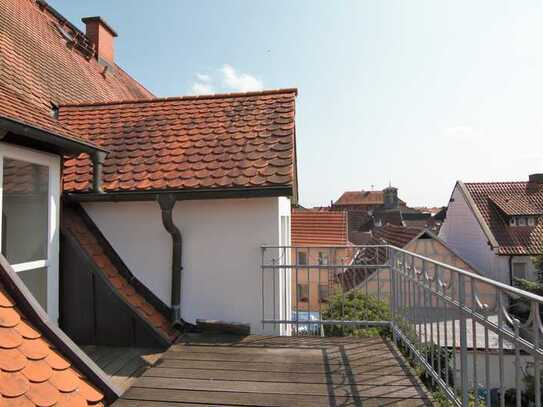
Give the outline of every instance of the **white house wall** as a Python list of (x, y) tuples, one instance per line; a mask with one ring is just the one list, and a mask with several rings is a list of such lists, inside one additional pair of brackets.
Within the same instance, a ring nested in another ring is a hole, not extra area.
[[(290, 201), (286, 198), (253, 198), (239, 199), (188, 201), (177, 201), (172, 217), (183, 236), (183, 263), (181, 306), (182, 318), (192, 323), (198, 318), (250, 323), (252, 332), (262, 333), (260, 297), (260, 246), (264, 244), (276, 245), (280, 243), (281, 224), (280, 217), (290, 215)], [(171, 238), (162, 225), (160, 209), (157, 202), (96, 202), (83, 205), (87, 212), (135, 276), (156, 294), (165, 304), (170, 304), (171, 294)]]
[(505, 283), (509, 283), (509, 274), (508, 257), (504, 256), (498, 256), (493, 252), (488, 244), (488, 239), (484, 233), (477, 219), (468, 205), (462, 192), (457, 184), (452, 195), (453, 200), (449, 203), (446, 218), (439, 232), (439, 237), (461, 256), (478, 269), (481, 274)]

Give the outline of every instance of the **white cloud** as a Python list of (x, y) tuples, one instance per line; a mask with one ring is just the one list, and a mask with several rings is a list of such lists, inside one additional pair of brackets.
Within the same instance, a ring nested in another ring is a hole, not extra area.
[(214, 93), (214, 89), (212, 85), (207, 83), (195, 82), (192, 86), (191, 91), (193, 95), (201, 95), (210, 94)]
[(211, 80), (211, 79), (210, 75), (198, 73), (195, 74), (197, 75), (195, 75), (198, 80), (198, 81), (203, 82), (210, 82)]
[(263, 90), (263, 83), (255, 77), (251, 75), (244, 73), (238, 73), (231, 65), (225, 64), (221, 69), (223, 76), (223, 82), (224, 86), (234, 91), (245, 92)]

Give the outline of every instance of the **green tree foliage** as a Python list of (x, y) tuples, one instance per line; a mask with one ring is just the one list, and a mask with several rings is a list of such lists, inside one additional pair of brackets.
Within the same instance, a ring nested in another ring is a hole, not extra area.
[[(370, 295), (364, 295), (361, 290), (353, 290), (344, 294), (336, 294), (330, 298), (327, 310), (323, 312), (322, 318), (325, 320), (355, 320), (378, 321), (389, 321), (391, 316), (388, 304)], [(326, 336), (370, 336), (387, 335), (389, 332), (389, 328), (351, 326), (327, 325), (323, 328)]]

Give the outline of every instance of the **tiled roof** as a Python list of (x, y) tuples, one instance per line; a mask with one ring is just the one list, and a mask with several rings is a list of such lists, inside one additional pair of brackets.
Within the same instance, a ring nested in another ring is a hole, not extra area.
[[(104, 181), (103, 188), (106, 192), (131, 191), (227, 188), (261, 188), (293, 185), (295, 177), (295, 89), (234, 94), (158, 99), (148, 101), (64, 106), (60, 108), (59, 120), (110, 152), (104, 164)], [(91, 163), (83, 153), (79, 157), (65, 161), (64, 180), (64, 190), (72, 192), (88, 191), (92, 182)]]
[(70, 138), (78, 137), (50, 117), (51, 103), (58, 104), (69, 101), (109, 101), (152, 97), (151, 93), (114, 64), (104, 73), (104, 67), (93, 57), (83, 52), (79, 44), (84, 44), (88, 41), (82, 33), (60, 16), (53, 13), (47, 6), (41, 5), (36, 0), (0, 0), (0, 85), (0, 115)]
[(27, 125), (45, 132), (94, 146), (92, 142), (83, 139), (73, 131), (63, 125), (53, 118), (48, 110), (43, 106), (37, 105), (33, 103), (27, 98), (13, 89), (0, 82), (0, 117), (8, 119), (24, 125)]
[[(0, 282), (0, 405), (5, 407), (16, 406), (74, 406), (103, 406), (104, 395), (88, 382), (86, 378), (73, 367), (70, 362), (59, 350), (54, 348), (47, 338), (30, 322), (6, 290), (5, 286)], [(0, 267), (0, 272), (6, 271)]]
[(513, 227), (509, 226), (507, 219), (501, 212), (513, 214), (522, 214), (522, 211), (526, 211), (525, 215), (543, 212), (543, 184), (524, 182), (490, 182), (488, 183), (464, 183), (465, 186), (482, 217), (498, 244), (498, 254), (507, 255), (533, 255), (543, 253), (543, 219), (539, 218), (535, 226)]
[(520, 215), (539, 215), (543, 214), (543, 195), (512, 195), (511, 196), (503, 195), (489, 196), (489, 199), (505, 214), (509, 216)]
[(293, 246), (321, 246), (333, 245), (342, 246), (348, 244), (347, 229), (347, 217), (345, 212), (324, 212), (302, 211), (292, 211), (291, 222), (291, 238)]
[(396, 247), (401, 248), (405, 247), (407, 244), (422, 232), (422, 229), (400, 226), (390, 224), (386, 224), (385, 226), (378, 228), (374, 228), (373, 233), (374, 237), (380, 243), (385, 242)]
[(178, 334), (170, 325), (169, 321), (138, 293), (131, 283), (121, 275), (104, 252), (97, 239), (84, 223), (82, 219), (71, 209), (65, 208), (63, 212), (63, 224), (79, 242), (83, 248), (89, 255), (97, 266), (104, 274), (123, 299), (145, 320), (148, 324), (156, 329), (166, 341), (171, 343), (177, 338)]
[(383, 191), (348, 191), (343, 193), (340, 197), (333, 205), (362, 205), (360, 204), (369, 205), (380, 205), (384, 204), (384, 196)]
[[(338, 200), (334, 202), (334, 205), (384, 205), (384, 195), (383, 191), (347, 191), (342, 194)], [(398, 202), (402, 205), (405, 205), (405, 202), (399, 198)]]

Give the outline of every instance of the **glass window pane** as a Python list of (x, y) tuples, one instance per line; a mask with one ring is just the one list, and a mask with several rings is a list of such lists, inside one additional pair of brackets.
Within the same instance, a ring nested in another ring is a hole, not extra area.
[(3, 164), (2, 228), (2, 253), (12, 265), (37, 260), (47, 259), (48, 225), (48, 203), (49, 171), (48, 167), (5, 157)]
[(33, 295), (43, 308), (45, 310), (47, 310), (47, 268), (39, 268), (41, 269), (36, 269), (18, 272), (17, 274), (22, 280)]

